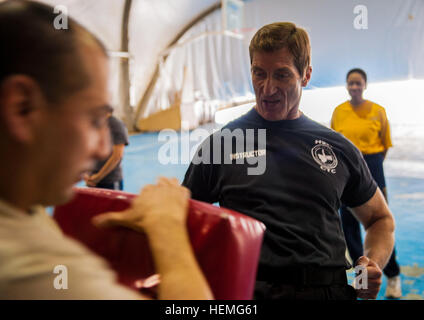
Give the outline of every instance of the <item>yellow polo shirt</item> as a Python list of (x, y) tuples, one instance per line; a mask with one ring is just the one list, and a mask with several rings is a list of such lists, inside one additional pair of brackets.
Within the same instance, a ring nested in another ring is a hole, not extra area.
[(345, 102), (336, 107), (333, 113), (331, 121), (331, 128), (336, 131), (341, 133), (348, 139), (364, 154), (373, 154), (383, 152), (392, 146), (389, 122), (386, 115), (385, 109), (381, 106), (371, 101), (366, 100), (360, 105), (355, 107), (351, 105), (350, 101)]

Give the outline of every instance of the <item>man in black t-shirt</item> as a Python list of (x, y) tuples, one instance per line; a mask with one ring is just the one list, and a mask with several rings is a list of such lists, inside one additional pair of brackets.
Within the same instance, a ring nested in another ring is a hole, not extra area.
[[(251, 40), (250, 49), (252, 81), (256, 96), (256, 106), (246, 114), (212, 135), (202, 143), (185, 176), (183, 184), (191, 190), (194, 199), (210, 202), (219, 202), (221, 206), (236, 210), (262, 221), (267, 226), (258, 269), (255, 297), (259, 299), (337, 299), (376, 298), (381, 284), (381, 271), (387, 262), (393, 247), (394, 222), (391, 214), (359, 151), (341, 135), (307, 118), (299, 109), (302, 87), (306, 86), (311, 76), (309, 39), (305, 31), (291, 23), (275, 23), (261, 28)], [(362, 281), (355, 290), (347, 284), (346, 269), (351, 267), (345, 257), (346, 248), (338, 214), (342, 202), (353, 208), (357, 217), (363, 224), (367, 232), (364, 256), (354, 263), (362, 273)]]
[(124, 153), (124, 149), (129, 143), (127, 130), (123, 122), (110, 113), (108, 116), (108, 126), (110, 131), (111, 139), (113, 145), (111, 154), (107, 159), (99, 161), (97, 163), (94, 170), (90, 176), (86, 177), (86, 182), (87, 186), (108, 189), (123, 190), (123, 179), (122, 166), (121, 164)]

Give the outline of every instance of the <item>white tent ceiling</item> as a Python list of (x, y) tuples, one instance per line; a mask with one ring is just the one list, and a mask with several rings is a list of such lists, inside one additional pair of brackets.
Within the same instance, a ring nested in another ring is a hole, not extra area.
[[(129, 20), (129, 51), (131, 55), (131, 83), (135, 90), (134, 101), (138, 102), (145, 90), (155, 70), (159, 53), (168, 47), (171, 41), (197, 16), (219, 1), (215, 0), (133, 0)], [(90, 30), (103, 41), (108, 49), (112, 51), (120, 51), (122, 18), (125, 0), (38, 0), (52, 6), (62, 5), (68, 9), (68, 14)], [(118, 71), (117, 58), (112, 58), (112, 71), (111, 88), (117, 89), (118, 77), (114, 77)], [(120, 101), (116, 92), (112, 92), (112, 100), (115, 105)]]
[(103, 41), (108, 49), (111, 50), (119, 51), (120, 45), (121, 23), (124, 4), (124, 0), (110, 0), (92, 1), (70, 0), (38, 0), (41, 2), (54, 6), (65, 6), (69, 15), (87, 28)]
[[(255, 29), (267, 23), (278, 21), (292, 21), (308, 30), (312, 44), (312, 61), (314, 70), (310, 88), (343, 85), (345, 72), (352, 67), (362, 67), (368, 71), (371, 81), (384, 81), (417, 78), (424, 78), (424, 64), (422, 60), (424, 53), (424, 0), (364, 0), (360, 1), (367, 9), (368, 24), (366, 30), (356, 30), (353, 24), (356, 16), (354, 8), (360, 3), (352, 0), (249, 0), (244, 3), (244, 27)], [(129, 22), (130, 79), (133, 90), (132, 107), (136, 106), (145, 92), (157, 66), (159, 53), (166, 49), (176, 36), (200, 14), (220, 1), (214, 0), (132, 0), (132, 4)], [(121, 25), (125, 0), (38, 0), (53, 5), (65, 5), (69, 14), (99, 37), (111, 51), (119, 51), (121, 43)], [(123, 114), (118, 93), (120, 58), (111, 57), (112, 76), (111, 85), (113, 102), (119, 115)], [(199, 44), (187, 47), (187, 52), (175, 54), (181, 60), (169, 58), (169, 70), (177, 70), (175, 64), (179, 61), (187, 61), (187, 56), (200, 55)], [(214, 56), (227, 59), (226, 64), (234, 65), (228, 58), (227, 51), (233, 48), (240, 51), (239, 45), (232, 46), (222, 45), (215, 39), (204, 39), (210, 44), (214, 42), (218, 44)], [(189, 33), (221, 25), (217, 14), (213, 24), (211, 19), (200, 21)], [(217, 70), (208, 70), (209, 66), (197, 64), (196, 69), (204, 68), (197, 73), (208, 76), (210, 81), (210, 75)], [(181, 81), (181, 72), (177, 71), (175, 79), (171, 79), (177, 88)], [(239, 72), (245, 74), (249, 67), (247, 63)], [(200, 61), (204, 61), (211, 55), (206, 52)], [(246, 84), (238, 84), (234, 87), (246, 88)], [(247, 78), (234, 76), (235, 81)], [(213, 78), (213, 82), (218, 83), (221, 79)], [(222, 44), (229, 43), (226, 39), (222, 39)], [(229, 53), (236, 58), (239, 54)], [(200, 79), (193, 78), (195, 84)], [(217, 50), (228, 50), (223, 53)], [(219, 75), (225, 73), (218, 70)], [(223, 97), (210, 97), (217, 99)]]

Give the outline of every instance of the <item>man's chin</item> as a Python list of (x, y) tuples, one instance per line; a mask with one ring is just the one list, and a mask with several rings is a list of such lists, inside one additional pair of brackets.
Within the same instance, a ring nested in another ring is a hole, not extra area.
[(283, 111), (283, 108), (280, 107), (276, 108), (278, 107), (274, 108), (263, 108), (260, 113), (264, 119), (268, 120), (269, 121), (275, 121), (284, 120), (286, 112)]
[(70, 201), (72, 200), (75, 195), (75, 191), (74, 191), (73, 187), (66, 190), (59, 194), (54, 195), (54, 196), (43, 204), (45, 206), (56, 206), (65, 204)]

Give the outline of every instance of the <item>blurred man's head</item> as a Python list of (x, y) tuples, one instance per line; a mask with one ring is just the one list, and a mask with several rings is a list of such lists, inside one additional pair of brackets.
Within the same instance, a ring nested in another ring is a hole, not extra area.
[(301, 95), (301, 87), (305, 87), (310, 80), (312, 69), (310, 65), (311, 53), (309, 38), (305, 30), (297, 27), (292, 23), (286, 22), (280, 22), (264, 26), (256, 32), (251, 41), (249, 48), (251, 63), (251, 67), (252, 81), (255, 92), (258, 112), (266, 119), (272, 121), (297, 118), (299, 115), (298, 109)]
[[(91, 34), (69, 17), (67, 29), (56, 30), (53, 23), (56, 16), (50, 6), (20, 0), (0, 2), (0, 148), (8, 150), (6, 157), (0, 160), (1, 179), (9, 181), (11, 190), (6, 190), (4, 184), (0, 189), (0, 197), (14, 201), (13, 184), (21, 184), (20, 203), (14, 203), (24, 208), (34, 204), (52, 205), (68, 200), (72, 194), (71, 188), (82, 176), (84, 172), (91, 169), (95, 161), (108, 155), (111, 147), (107, 123), (107, 114), (111, 109), (108, 104), (107, 81), (107, 54), (101, 43)], [(25, 186), (20, 181), (26, 176)]]

